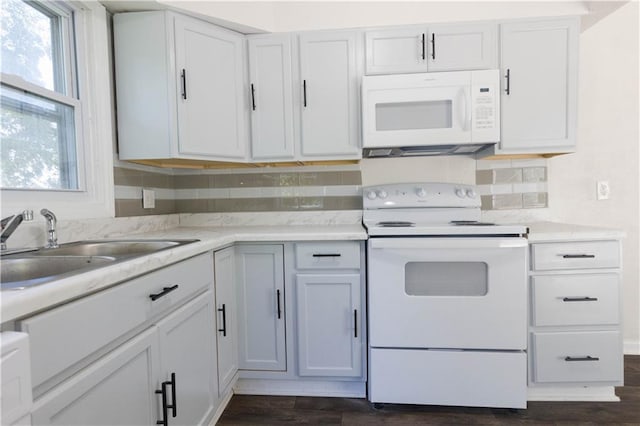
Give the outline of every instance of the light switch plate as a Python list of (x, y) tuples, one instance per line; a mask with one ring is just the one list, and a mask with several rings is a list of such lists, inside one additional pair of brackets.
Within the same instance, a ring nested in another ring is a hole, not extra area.
[(142, 193), (143, 203), (143, 208), (146, 209), (155, 208), (155, 192), (156, 191), (143, 189)]
[(596, 190), (597, 200), (605, 200), (609, 199), (610, 193), (610, 186), (608, 181), (597, 181), (597, 186)]

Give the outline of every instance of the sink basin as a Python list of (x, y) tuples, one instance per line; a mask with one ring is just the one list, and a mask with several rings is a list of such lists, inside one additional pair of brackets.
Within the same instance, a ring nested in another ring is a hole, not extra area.
[(21, 289), (35, 285), (41, 284), (118, 262), (195, 242), (200, 240), (109, 240), (101, 241), (82, 241), (63, 244), (58, 248), (46, 249), (3, 255), (0, 264), (1, 273), (0, 282), (1, 290)]
[(1, 263), (0, 278), (2, 290), (9, 289), (20, 289), (58, 279), (73, 273), (82, 272), (112, 263), (116, 260), (114, 257), (102, 256), (44, 256), (30, 257), (27, 256), (23, 257), (3, 257)]
[(114, 240), (112, 241), (83, 241), (64, 244), (57, 248), (49, 249), (41, 249), (30, 254), (37, 256), (108, 256), (123, 257), (138, 256), (155, 252), (175, 247), (193, 242), (198, 240)]

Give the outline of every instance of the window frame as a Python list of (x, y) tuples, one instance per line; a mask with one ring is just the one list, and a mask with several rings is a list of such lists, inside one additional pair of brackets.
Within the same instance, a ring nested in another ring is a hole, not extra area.
[(65, 73), (72, 73), (76, 83), (67, 88), (67, 94), (70, 88), (72, 96), (66, 96), (13, 76), (2, 74), (3, 84), (33, 93), (74, 107), (75, 113), (77, 170), (78, 174), (78, 189), (24, 189), (2, 188), (1, 193), (1, 211), (3, 217), (28, 209), (36, 212), (45, 207), (55, 212), (60, 220), (114, 217), (113, 151), (113, 136), (114, 132), (111, 54), (111, 45), (108, 29), (109, 23), (107, 11), (100, 3), (91, 1), (68, 1), (55, 4), (47, 3), (46, 7), (55, 12), (59, 10), (74, 14), (70, 20), (73, 30), (61, 30), (66, 41), (74, 40), (75, 60), (65, 68)]

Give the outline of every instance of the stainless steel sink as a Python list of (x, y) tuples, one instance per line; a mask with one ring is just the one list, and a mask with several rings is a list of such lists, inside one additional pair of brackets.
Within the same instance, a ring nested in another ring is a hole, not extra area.
[(102, 256), (36, 256), (32, 257), (26, 256), (16, 255), (2, 258), (0, 274), (1, 287), (3, 290), (8, 289), (20, 289), (58, 279), (71, 274), (82, 272), (112, 263), (116, 260), (114, 257)]
[(82, 241), (60, 245), (59, 248), (43, 249), (30, 253), (36, 256), (107, 256), (126, 257), (137, 256), (156, 252), (193, 242), (198, 240), (114, 240), (112, 241)]
[(82, 241), (64, 244), (56, 248), (43, 248), (36, 250), (3, 255), (0, 260), (0, 267), (1, 271), (0, 284), (2, 290), (15, 289), (20, 289), (56, 280), (122, 261), (191, 243), (200, 240), (109, 240), (101, 241)]

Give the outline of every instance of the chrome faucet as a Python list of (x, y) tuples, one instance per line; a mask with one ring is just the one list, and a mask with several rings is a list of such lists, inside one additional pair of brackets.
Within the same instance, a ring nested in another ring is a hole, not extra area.
[(8, 239), (23, 221), (29, 221), (33, 220), (33, 210), (25, 210), (21, 213), (16, 215), (12, 215), (2, 219), (0, 222), (1, 229), (0, 240), (0, 251), (6, 251), (7, 247), (6, 242)]
[(44, 248), (55, 248), (59, 247), (57, 240), (56, 227), (57, 223), (57, 219), (54, 213), (44, 207), (40, 212), (45, 218), (47, 221), (47, 235), (48, 233), (47, 243)]

